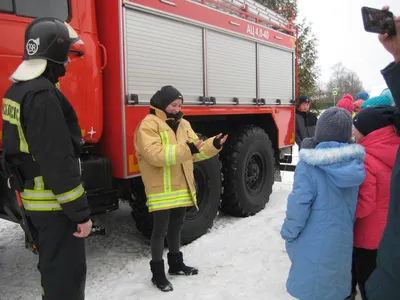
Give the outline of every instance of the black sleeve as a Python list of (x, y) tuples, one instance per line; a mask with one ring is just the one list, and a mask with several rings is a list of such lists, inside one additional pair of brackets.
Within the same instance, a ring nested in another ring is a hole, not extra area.
[(303, 139), (300, 128), (299, 119), (298, 119), (299, 117), (296, 113), (295, 115), (295, 140), (296, 144), (300, 147)]
[(70, 135), (59, 100), (51, 91), (41, 91), (31, 96), (24, 102), (23, 111), (23, 125), (25, 129), (27, 142), (31, 153), (38, 164), (46, 185), (50, 188), (60, 204), (63, 210), (73, 222), (83, 223), (89, 220), (90, 216), (90, 210), (87, 201), (86, 194), (82, 185), (76, 157)]
[(390, 64), (384, 69), (381, 72), (392, 94), (397, 108), (400, 108), (400, 63), (395, 64), (394, 62)]

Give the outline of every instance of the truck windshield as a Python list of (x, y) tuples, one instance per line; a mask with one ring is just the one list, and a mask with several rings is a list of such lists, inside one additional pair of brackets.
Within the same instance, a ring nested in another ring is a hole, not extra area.
[(0, 3), (0, 12), (3, 12), (17, 15), (18, 16), (33, 18), (42, 17), (46, 16), (59, 18), (64, 21), (68, 21), (70, 16), (69, 7), (69, 0), (2, 0)]

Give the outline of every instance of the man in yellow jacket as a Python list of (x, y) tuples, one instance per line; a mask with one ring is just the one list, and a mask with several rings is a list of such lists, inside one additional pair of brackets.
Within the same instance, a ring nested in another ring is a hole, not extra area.
[(142, 178), (145, 187), (149, 212), (153, 213), (154, 222), (151, 243), (152, 259), (150, 264), (153, 275), (152, 281), (156, 287), (163, 291), (172, 291), (173, 287), (166, 278), (164, 269), (163, 252), (165, 235), (167, 238), (169, 250), (168, 256), (169, 274), (176, 275), (198, 275), (198, 269), (183, 264), (183, 256), (180, 250), (180, 238), (187, 207), (197, 206), (193, 162), (212, 158), (220, 151), (228, 136), (220, 134), (204, 141), (200, 140), (192, 129), (189, 122), (182, 118), (181, 108), (183, 101), (183, 96), (177, 89), (171, 86), (163, 86), (151, 99), (150, 112), (136, 128), (134, 142)]

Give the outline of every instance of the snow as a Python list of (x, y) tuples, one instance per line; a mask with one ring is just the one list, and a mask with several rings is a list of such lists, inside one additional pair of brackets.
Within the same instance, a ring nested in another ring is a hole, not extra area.
[[(104, 215), (97, 221), (107, 229), (107, 235), (92, 237), (87, 240), (87, 249), (88, 271), (86, 293), (86, 300), (181, 299), (275, 299), (284, 300), (295, 299), (286, 293), (285, 284), (290, 265), (283, 242), (279, 234), (285, 214), (287, 197), (292, 187), (293, 173), (284, 171), (282, 183), (276, 182), (269, 203), (263, 211), (252, 217), (246, 218), (236, 218), (221, 214), (217, 218), (213, 227), (207, 234), (189, 245), (182, 247), (186, 263), (198, 267), (200, 271), (199, 275), (188, 277), (169, 277), (175, 291), (168, 293), (159, 292), (150, 282), (151, 276), (149, 268), (150, 254), (149, 242), (137, 231), (131, 218), (129, 205), (122, 203), (120, 210)], [(0, 300), (40, 300), (40, 277), (36, 267), (38, 257), (24, 248), (24, 235), (19, 226), (0, 219)]]

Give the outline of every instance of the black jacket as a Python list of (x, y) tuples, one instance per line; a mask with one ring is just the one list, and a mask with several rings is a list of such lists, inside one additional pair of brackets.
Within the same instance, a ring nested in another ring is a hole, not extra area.
[[(394, 168), (392, 172), (389, 211), (385, 230), (379, 246), (377, 258), (377, 268), (370, 277), (366, 285), (368, 300), (396, 300), (400, 299), (400, 151), (398, 151)], [(396, 64), (392, 63), (386, 68), (382, 72), (388, 86), (392, 93), (397, 108), (400, 108), (400, 63)]]
[(315, 129), (317, 121), (317, 118), (315, 114), (311, 112), (304, 112), (297, 110), (296, 109), (295, 121), (296, 125), (295, 130), (295, 141), (299, 148), (301, 148), (301, 144), (304, 139), (307, 138), (313, 137), (315, 134)]
[(89, 220), (90, 212), (85, 192), (81, 182), (78, 160), (82, 138), (80, 129), (75, 111), (64, 95), (44, 76), (30, 81), (15, 83), (7, 90), (3, 100), (3, 144), (6, 160), (13, 165), (23, 165), (36, 162), (39, 167), (39, 174), (33, 178), (25, 178), (24, 190), (21, 195), (25, 208), (29, 214), (63, 212), (67, 214), (70, 219), (78, 223), (83, 223)]

